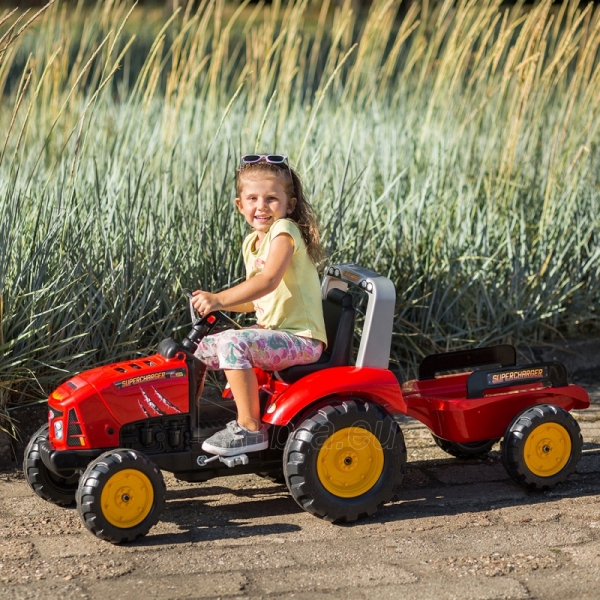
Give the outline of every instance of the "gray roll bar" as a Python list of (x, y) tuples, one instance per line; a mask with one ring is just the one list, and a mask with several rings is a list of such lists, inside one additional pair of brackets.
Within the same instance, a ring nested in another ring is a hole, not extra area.
[(337, 288), (347, 292), (348, 286), (353, 286), (368, 294), (367, 310), (356, 363), (356, 367), (371, 367), (388, 369), (389, 363), (396, 295), (394, 285), (391, 280), (374, 272), (353, 263), (343, 263), (333, 265), (327, 268), (321, 284), (322, 297), (325, 299), (330, 289)]

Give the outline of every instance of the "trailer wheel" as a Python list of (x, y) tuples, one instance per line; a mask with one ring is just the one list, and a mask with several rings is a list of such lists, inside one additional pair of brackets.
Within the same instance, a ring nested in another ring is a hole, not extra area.
[(498, 438), (474, 442), (461, 443), (453, 442), (440, 438), (433, 434), (431, 434), (436, 444), (445, 452), (459, 459), (471, 459), (485, 456), (499, 440)]
[(403, 478), (406, 461), (406, 448), (401, 430), (397, 423), (376, 404), (342, 400), (338, 403), (320, 408), (307, 418), (289, 437), (284, 453), (284, 473), (289, 490), (296, 501), (304, 510), (320, 518), (336, 523), (351, 522), (372, 514), (384, 503), (392, 500)]
[(47, 440), (49, 426), (45, 423), (31, 438), (24, 452), (23, 469), (25, 478), (32, 490), (42, 499), (62, 507), (70, 507), (75, 505), (75, 497), (81, 472), (75, 471), (65, 477), (57, 475), (48, 469), (41, 459), (39, 448), (39, 442)]
[(569, 475), (574, 472), (581, 456), (582, 438), (579, 425), (570, 413), (559, 407), (552, 405), (538, 405), (527, 409), (515, 417), (506, 432), (502, 445), (502, 461), (509, 475), (519, 484), (529, 490), (546, 490), (566, 480)]
[(118, 449), (104, 453), (92, 462), (81, 478), (76, 497), (78, 511), (86, 528), (98, 537), (116, 544), (132, 541), (147, 534), (151, 527), (157, 523), (165, 501), (166, 489), (162, 474), (156, 465), (143, 454), (134, 450)]

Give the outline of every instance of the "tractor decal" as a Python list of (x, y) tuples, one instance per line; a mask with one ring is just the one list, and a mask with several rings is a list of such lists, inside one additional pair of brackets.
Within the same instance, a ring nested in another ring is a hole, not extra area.
[(541, 368), (530, 368), (508, 371), (492, 374), (488, 374), (488, 385), (497, 385), (527, 379), (546, 377), (548, 376), (548, 370), (546, 366)]
[(152, 386), (152, 390), (158, 399), (159, 402), (165, 406), (168, 410), (168, 414), (179, 413), (183, 412), (179, 408), (170, 402)]
[(178, 368), (149, 374), (131, 378), (116, 382), (114, 384), (117, 388), (121, 389), (135, 385), (152, 381), (157, 381), (167, 379), (184, 377), (186, 373), (185, 369)]
[(147, 409), (144, 406), (140, 400), (138, 400), (138, 404), (141, 409), (143, 413), (145, 418), (150, 418), (151, 416)]
[(168, 413), (166, 413), (163, 411), (153, 402), (144, 389), (141, 390), (143, 396), (142, 403), (148, 408), (157, 414), (153, 416), (163, 416)]

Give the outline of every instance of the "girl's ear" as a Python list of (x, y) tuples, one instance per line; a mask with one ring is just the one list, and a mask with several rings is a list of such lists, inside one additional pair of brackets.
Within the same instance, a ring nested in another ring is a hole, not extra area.
[(298, 200), (294, 197), (288, 199), (287, 206), (287, 213), (288, 215), (292, 214), (295, 208), (297, 201)]
[(235, 199), (235, 203), (237, 207), (240, 212), (243, 212), (241, 198), (237, 197)]

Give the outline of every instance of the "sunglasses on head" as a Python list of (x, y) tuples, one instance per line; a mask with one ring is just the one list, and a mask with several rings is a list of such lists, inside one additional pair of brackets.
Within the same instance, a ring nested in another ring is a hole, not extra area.
[(270, 164), (280, 165), (287, 164), (289, 158), (286, 156), (275, 154), (264, 155), (254, 154), (249, 154), (241, 157), (240, 162), (240, 167), (243, 167), (244, 165), (253, 164), (261, 162), (266, 162)]

